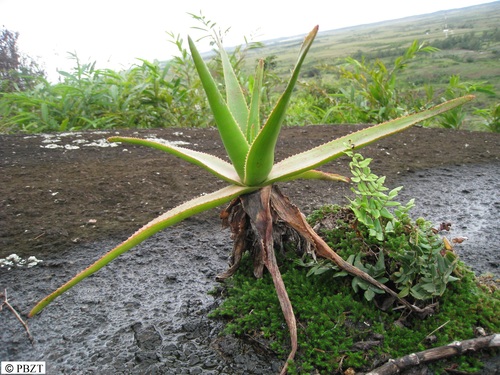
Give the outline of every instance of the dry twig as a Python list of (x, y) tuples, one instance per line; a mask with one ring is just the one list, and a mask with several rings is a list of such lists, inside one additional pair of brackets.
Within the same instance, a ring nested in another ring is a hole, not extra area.
[(376, 368), (365, 375), (389, 375), (396, 374), (411, 367), (436, 360), (450, 357), (487, 348), (500, 347), (500, 334), (495, 334), (462, 341), (457, 341), (444, 346), (430, 349), (416, 353), (413, 353), (397, 359), (392, 359), (380, 367)]
[[(7, 291), (5, 288), (4, 291), (3, 296), (4, 300), (0, 306), (0, 311), (2, 311), (4, 305), (8, 307), (9, 309), (15, 316), (18, 320), (24, 327), (29, 338), (32, 344), (34, 343), (34, 340), (30, 332), (29, 328), (27, 324), (21, 317), (19, 314), (9, 302), (8, 299), (7, 295)], [(0, 296), (2, 296), (1, 293)]]

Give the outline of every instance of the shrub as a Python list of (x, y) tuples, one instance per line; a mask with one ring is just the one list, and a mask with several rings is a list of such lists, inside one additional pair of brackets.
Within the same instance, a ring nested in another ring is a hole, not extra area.
[[(356, 196), (347, 207), (327, 207), (325, 213), (315, 213), (310, 220), (312, 226), (319, 226), (325, 221), (329, 222), (328, 227), (332, 227), (331, 221), (335, 221), (333, 228), (324, 230), (322, 234), (332, 248), (339, 249), (339, 253), (350, 263), (363, 270), (383, 284), (389, 284), (396, 288), (400, 296), (405, 297), (409, 295), (416, 300), (427, 301), (443, 295), (449, 282), (456, 281), (457, 277), (453, 276), (458, 259), (452, 251), (446, 248), (442, 238), (433, 229), (431, 223), (421, 218), (413, 222), (408, 215), (409, 210), (415, 205), (412, 199), (405, 206), (395, 200), (401, 187), (396, 188), (385, 194), (388, 189), (384, 185), (385, 177), (379, 177), (371, 172), (369, 165), (372, 159), (364, 159), (360, 154), (350, 151), (346, 152), (352, 159), (350, 167), (353, 176), (351, 180), (358, 186), (352, 189)], [(354, 276), (352, 283), (354, 291), (363, 290), (365, 298), (370, 301), (378, 294), (383, 294), (383, 291)], [(324, 262), (310, 262), (304, 265), (311, 267), (309, 274), (323, 273), (328, 270), (334, 270), (334, 277), (347, 276), (346, 272), (338, 269), (336, 265)], [(345, 232), (352, 232), (351, 236), (346, 237)]]

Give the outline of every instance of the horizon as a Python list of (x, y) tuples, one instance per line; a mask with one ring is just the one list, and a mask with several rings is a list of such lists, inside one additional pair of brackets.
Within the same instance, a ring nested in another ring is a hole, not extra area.
[[(189, 0), (179, 4), (167, 4), (159, 0), (127, 1), (110, 0), (105, 2), (89, 0), (82, 6), (68, 7), (68, 0), (48, 0), (41, 2), (34, 0), (0, 0), (0, 25), (13, 32), (19, 32), (18, 47), (21, 52), (37, 61), (44, 69), (50, 81), (56, 81), (60, 77), (57, 70), (69, 71), (76, 65), (68, 56), (75, 52), (82, 63), (95, 62), (98, 69), (109, 68), (115, 70), (128, 69), (140, 59), (166, 61), (177, 55), (175, 47), (168, 40), (167, 32), (181, 35), (185, 42), (187, 34), (197, 34), (190, 26), (197, 24), (188, 13), (199, 15), (200, 11), (195, 11), (206, 4), (201, 0)], [(415, 4), (403, 4), (396, 0), (381, 0), (376, 3), (363, 0), (354, 0), (328, 12), (316, 12), (317, 7), (324, 5), (321, 1), (309, 1), (310, 6), (296, 9), (285, 9), (287, 3), (281, 1), (269, 3), (262, 0), (255, 0), (253, 7), (244, 14), (237, 14), (231, 7), (231, 2), (227, 0), (212, 1), (207, 10), (201, 11), (207, 20), (214, 21), (221, 30), (232, 29), (225, 39), (225, 46), (230, 47), (244, 43), (245, 36), (253, 41), (264, 42), (282, 38), (292, 38), (307, 34), (316, 25), (320, 25), (320, 32), (338, 30), (473, 6), (500, 2), (480, 0), (423, 0)], [(200, 51), (207, 52), (212, 48), (206, 43), (199, 43)], [(259, 5), (267, 6), (266, 13), (258, 13)], [(287, 10), (287, 14), (283, 19), (276, 16)], [(33, 10), (27, 14), (26, 9)], [(252, 18), (258, 22), (251, 23)]]

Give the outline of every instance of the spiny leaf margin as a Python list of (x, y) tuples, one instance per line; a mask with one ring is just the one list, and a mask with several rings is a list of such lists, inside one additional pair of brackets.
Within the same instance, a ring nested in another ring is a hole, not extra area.
[(351, 144), (353, 149), (357, 149), (365, 146), (373, 142), (402, 131), (416, 124), (454, 108), (474, 99), (474, 95), (468, 95), (451, 100), (424, 111), (396, 119), (355, 132), (334, 140), (301, 153), (294, 155), (275, 164), (265, 183), (266, 185), (281, 181), (286, 181), (293, 180), (293, 177), (324, 164), (343, 155), (344, 152), (350, 148), (345, 144)]
[(84, 279), (93, 274), (119, 256), (150, 237), (161, 230), (166, 228), (198, 213), (211, 209), (228, 202), (241, 195), (256, 190), (252, 188), (232, 185), (231, 185), (209, 194), (200, 196), (184, 203), (170, 210), (151, 221), (138, 230), (129, 238), (107, 253), (102, 257), (63, 285), (40, 301), (30, 312), (28, 316), (31, 317), (38, 313), (51, 302), (60, 295)]
[(157, 149), (169, 153), (195, 165), (199, 166), (221, 179), (236, 185), (243, 185), (236, 171), (232, 165), (221, 159), (216, 156), (210, 154), (156, 141), (132, 137), (114, 136), (107, 139), (111, 142), (120, 142), (145, 146)]
[(245, 136), (223, 98), (214, 80), (191, 38), (188, 36), (188, 41), (193, 60), (209, 102), (212, 111), (223, 143), (227, 153), (241, 179), (244, 177), (245, 160), (248, 152), (249, 146)]
[(245, 164), (245, 172), (243, 181), (247, 185), (257, 185), (265, 181), (273, 167), (274, 161), (275, 146), (281, 129), (281, 125), (285, 116), (288, 105), (303, 62), (311, 46), (318, 31), (318, 25), (306, 36), (303, 43), (295, 66), (291, 77), (285, 90), (267, 120), (255, 139), (250, 146)]

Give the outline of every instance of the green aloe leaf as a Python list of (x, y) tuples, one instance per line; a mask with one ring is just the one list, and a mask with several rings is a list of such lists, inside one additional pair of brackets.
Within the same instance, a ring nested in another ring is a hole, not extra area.
[(288, 105), (303, 62), (312, 43), (318, 31), (317, 25), (308, 35), (305, 39), (300, 50), (298, 59), (289, 82), (284, 92), (269, 117), (265, 125), (264, 125), (251, 145), (246, 162), (245, 167), (244, 183), (251, 186), (260, 184), (265, 181), (273, 166), (275, 149), (276, 144), (283, 120), (285, 116)]
[(262, 85), (263, 78), (264, 72), (264, 60), (260, 59), (257, 67), (253, 87), (248, 120), (247, 123), (247, 128), (246, 137), (249, 143), (251, 144), (260, 130), (260, 108)]
[(270, 184), (278, 181), (287, 180), (304, 172), (317, 167), (343, 155), (344, 151), (349, 149), (348, 145), (355, 149), (365, 146), (375, 141), (394, 134), (425, 120), (440, 114), (465, 103), (473, 99), (475, 96), (467, 95), (444, 103), (422, 112), (393, 120), (352, 133), (309, 150), (292, 156), (275, 164), (267, 179), (266, 184)]
[[(291, 177), (292, 180), (301, 179), (311, 179), (320, 180), (333, 181), (350, 182), (351, 178), (347, 177), (337, 174), (330, 173), (316, 170), (309, 170), (305, 172), (304, 172), (299, 175)], [(287, 180), (281, 180), (282, 182)]]
[(239, 126), (217, 87), (217, 86), (207, 67), (192, 40), (188, 38), (189, 45), (194, 63), (199, 75), (215, 119), (221, 138), (228, 155), (241, 179), (243, 179), (245, 166), (245, 160), (249, 149), (249, 145), (244, 134)]
[(151, 147), (171, 154), (191, 163), (201, 167), (218, 177), (232, 184), (239, 185), (243, 185), (236, 171), (232, 165), (213, 155), (176, 146), (165, 143), (161, 143), (156, 141), (142, 139), (131, 137), (125, 137), (115, 136), (108, 139), (111, 142), (121, 142)]
[(141, 228), (125, 241), (107, 253), (93, 264), (89, 267), (82, 271), (62, 286), (39, 302), (29, 313), (30, 317), (34, 316), (53, 300), (66, 291), (81, 281), (108, 264), (120, 255), (129, 250), (161, 230), (196, 214), (218, 206), (227, 202), (243, 194), (250, 192), (255, 189), (244, 187), (231, 185), (212, 193), (198, 197), (178, 206), (156, 218)]
[(240, 128), (243, 134), (247, 134), (247, 123), (249, 110), (248, 109), (245, 97), (242, 90), (228, 56), (226, 52), (220, 43), (218, 43), (223, 69), (226, 91), (226, 99), (229, 109)]

